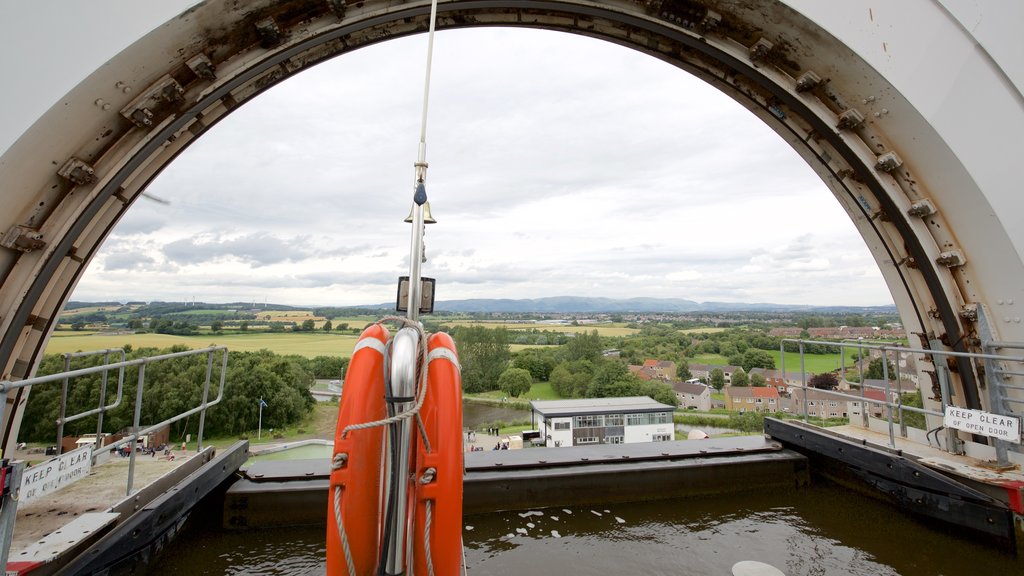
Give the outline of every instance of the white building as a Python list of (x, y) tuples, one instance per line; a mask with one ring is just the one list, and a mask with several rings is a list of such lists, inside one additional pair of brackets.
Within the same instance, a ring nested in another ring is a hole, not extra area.
[(660, 403), (648, 397), (623, 397), (543, 401), (531, 401), (531, 407), (539, 423), (538, 427), (547, 447), (559, 447), (595, 444), (616, 444), (674, 440), (674, 425), (672, 419), (674, 407)]

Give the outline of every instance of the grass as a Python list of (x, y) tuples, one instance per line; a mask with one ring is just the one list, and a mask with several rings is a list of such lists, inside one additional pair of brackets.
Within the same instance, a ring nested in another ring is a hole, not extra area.
[[(839, 367), (839, 353), (817, 355), (813, 354), (804, 354), (804, 361), (805, 370), (809, 373), (820, 373), (834, 370)], [(689, 363), (700, 364), (723, 365), (728, 364), (728, 358), (719, 354), (700, 354), (689, 359)], [(787, 372), (800, 372), (800, 354), (796, 352), (786, 352), (786, 358), (785, 367)], [(782, 370), (782, 364), (779, 351), (770, 351), (775, 361), (775, 369)], [(855, 365), (855, 353), (847, 352), (847, 366)]]
[[(556, 400), (562, 398), (552, 389), (550, 382), (535, 382), (527, 393), (520, 397), (512, 400), (522, 400), (526, 399), (531, 400), (537, 399), (544, 400)], [(495, 399), (502, 400), (506, 395), (502, 390), (495, 390), (473, 394), (467, 394), (466, 396), (473, 397)]]
[[(317, 403), (309, 414), (300, 422), (285, 428), (275, 428), (271, 434), (268, 427), (264, 427), (261, 439), (257, 441), (258, 430), (255, 426), (244, 434), (204, 438), (204, 445), (211, 445), (221, 449), (233, 444), (243, 437), (247, 437), (252, 445), (274, 444), (316, 438), (328, 440), (332, 440), (337, 419), (338, 407), (337, 403)], [(283, 438), (274, 438), (281, 435)]]
[(684, 334), (714, 333), (723, 332), (729, 329), (728, 328), (720, 327), (702, 327), (698, 328), (681, 329), (677, 331)]
[(524, 331), (533, 329), (552, 332), (569, 333), (591, 332), (596, 329), (600, 336), (617, 337), (638, 334), (639, 330), (626, 327), (620, 323), (606, 323), (575, 326), (560, 324), (523, 323), (485, 322), (479, 322), (464, 320), (443, 322), (444, 326), (452, 327), (459, 326), (476, 326), (494, 329), (503, 327), (510, 331)]
[(349, 334), (328, 334), (321, 331), (310, 333), (265, 333), (181, 336), (160, 334), (88, 335), (72, 335), (55, 337), (49, 340), (45, 352), (49, 354), (117, 348), (130, 344), (135, 348), (148, 347), (164, 348), (176, 345), (185, 345), (193, 350), (213, 345), (225, 345), (231, 351), (252, 351), (268, 349), (280, 354), (295, 354), (309, 358), (317, 356), (333, 356), (350, 357), (358, 336)]

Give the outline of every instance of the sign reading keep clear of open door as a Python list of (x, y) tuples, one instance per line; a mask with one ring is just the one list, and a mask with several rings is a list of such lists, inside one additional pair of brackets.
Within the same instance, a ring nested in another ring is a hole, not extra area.
[(995, 438), (1009, 442), (1021, 444), (1021, 428), (1020, 417), (1003, 416), (978, 410), (947, 406), (944, 416), (944, 426)]

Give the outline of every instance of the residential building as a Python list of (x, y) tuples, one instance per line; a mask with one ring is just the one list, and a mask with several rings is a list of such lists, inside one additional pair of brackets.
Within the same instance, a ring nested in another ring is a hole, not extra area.
[(722, 369), (726, 385), (731, 384), (731, 375), (737, 370), (742, 368), (738, 366), (726, 365), (689, 364), (689, 369), (693, 377), (697, 377), (708, 383), (710, 378), (710, 372), (715, 369)]
[(698, 410), (707, 411), (711, 409), (711, 396), (710, 387), (693, 381), (692, 380), (684, 382), (670, 382), (680, 402), (680, 408), (694, 408)]
[(530, 404), (546, 447), (561, 447), (600, 444), (614, 444), (665, 441), (674, 440), (674, 426), (672, 418), (674, 407), (660, 403), (648, 397), (621, 397), (539, 401), (531, 401)]
[(727, 409), (742, 412), (775, 412), (782, 411), (781, 397), (778, 390), (773, 387), (737, 387), (729, 386), (724, 388)]
[[(863, 395), (867, 400), (863, 402), (867, 410), (869, 415), (878, 418), (882, 417), (885, 413), (885, 406), (880, 402), (885, 402), (886, 396), (884, 391), (870, 388), (863, 389)], [(847, 400), (847, 410), (850, 418), (861, 417), (865, 408), (862, 408), (862, 401), (858, 400)], [(852, 394), (858, 394), (855, 390)], [(874, 402), (868, 401), (873, 400)]]
[[(810, 388), (806, 390), (806, 402), (804, 389), (793, 389), (788, 400), (784, 405), (785, 411), (803, 416), (806, 407), (806, 416), (820, 418), (849, 418), (849, 410), (847, 399), (825, 390)], [(847, 395), (850, 392), (842, 392)]]
[(667, 380), (674, 380), (676, 377), (677, 367), (675, 363), (671, 361), (648, 359), (643, 363), (643, 368), (648, 368), (656, 375), (656, 379)]

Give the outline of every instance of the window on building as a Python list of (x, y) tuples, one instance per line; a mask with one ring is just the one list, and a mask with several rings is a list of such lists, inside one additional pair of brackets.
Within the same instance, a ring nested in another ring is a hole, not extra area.
[(760, 404), (764, 401), (760, 398), (757, 398), (756, 401), (757, 404)]
[(769, 399), (769, 404), (773, 404), (772, 405), (776, 404), (776, 400), (774, 399)]
[(590, 444), (594, 444), (598, 443), (598, 438), (590, 436), (591, 437), (582, 437), (575, 439), (575, 444), (577, 445)]
[(834, 411), (830, 411), (829, 414), (829, 416), (834, 418), (837, 417), (838, 417), (838, 412)]
[(754, 398), (747, 398), (747, 403), (751, 403), (750, 404), (754, 403)]
[(829, 404), (830, 407), (836, 407), (838, 406), (838, 402), (836, 401), (830, 401)]
[(560, 422), (555, 422), (553, 428), (556, 430), (570, 430), (570, 422), (566, 421), (562, 421)]
[(624, 416), (621, 414), (613, 414), (611, 415), (607, 415), (604, 417), (605, 421), (605, 426), (624, 426)]
[(605, 436), (605, 443), (612, 444), (622, 444), (624, 440), (623, 436)]
[(671, 441), (673, 438), (671, 434), (653, 434), (652, 437), (652, 441), (655, 442), (667, 441)]

